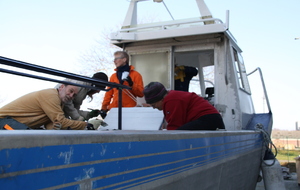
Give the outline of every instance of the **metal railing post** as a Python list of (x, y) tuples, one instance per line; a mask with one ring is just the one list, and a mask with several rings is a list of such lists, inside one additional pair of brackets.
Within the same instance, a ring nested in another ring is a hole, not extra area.
[(266, 88), (264, 81), (263, 75), (261, 70), (258, 66), (255, 70), (247, 74), (247, 76), (248, 76), (252, 74), (257, 71), (259, 71), (260, 78), (261, 80), (262, 86), (266, 100), (266, 101), (268, 108), (269, 112), (271, 112), (271, 109), (268, 96)]
[(121, 130), (122, 130), (122, 88), (118, 88), (118, 129)]

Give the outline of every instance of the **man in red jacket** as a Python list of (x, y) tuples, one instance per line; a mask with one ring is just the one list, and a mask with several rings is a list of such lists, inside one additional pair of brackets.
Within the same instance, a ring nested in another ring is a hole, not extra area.
[(222, 118), (218, 111), (206, 100), (194, 93), (172, 90), (168, 92), (161, 83), (157, 82), (150, 82), (145, 88), (143, 92), (145, 97), (146, 103), (151, 105), (155, 109), (162, 110), (165, 117), (166, 122), (168, 123), (167, 130), (208, 130), (225, 129), (224, 123)]
[[(126, 85), (131, 87), (133, 89), (129, 90), (126, 89), (122, 91), (122, 107), (134, 107), (138, 104), (136, 98), (139, 97), (143, 97), (143, 88), (144, 90), (143, 80), (141, 75), (139, 72), (135, 71), (133, 66), (129, 64), (129, 56), (126, 52), (122, 51), (118, 51), (114, 53), (114, 61), (116, 68), (116, 73), (112, 74), (109, 81), (110, 82)], [(118, 89), (115, 88), (105, 93), (105, 96), (103, 101), (101, 110), (105, 112), (109, 110), (114, 107), (118, 107)]]

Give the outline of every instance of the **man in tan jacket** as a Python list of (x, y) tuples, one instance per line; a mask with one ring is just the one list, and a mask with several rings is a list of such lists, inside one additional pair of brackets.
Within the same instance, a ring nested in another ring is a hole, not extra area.
[(92, 129), (99, 127), (83, 121), (78, 121), (65, 118), (64, 113), (62, 109), (64, 103), (72, 100), (79, 91), (79, 87), (71, 85), (67, 85), (63, 84), (57, 89), (54, 88), (41, 90), (27, 94), (23, 96), (0, 108), (0, 128), (3, 129), (3, 127), (8, 125), (14, 129), (27, 129), (23, 126), (33, 129), (40, 129), (41, 126), (43, 126), (47, 129), (52, 129), (57, 127), (63, 129), (73, 129), (75, 130)]

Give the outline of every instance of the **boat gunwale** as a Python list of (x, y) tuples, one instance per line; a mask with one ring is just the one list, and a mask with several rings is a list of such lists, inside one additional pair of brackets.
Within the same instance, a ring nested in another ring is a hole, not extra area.
[[(153, 141), (170, 140), (179, 140), (186, 139), (207, 138), (216, 137), (235, 136), (239, 136), (253, 134), (257, 134), (259, 137), (261, 133), (260, 131), (250, 130), (228, 131), (223, 130), (217, 131), (178, 131), (174, 130), (170, 131), (164, 130), (121, 130), (99, 131), (90, 131), (86, 130), (82, 131), (72, 131), (38, 130), (17, 130), (13, 131), (2, 131), (0, 135), (0, 150), (6, 149), (19, 148), (43, 147), (46, 146), (67, 145), (86, 144), (129, 142)], [(7, 144), (9, 141), (14, 143)], [(31, 142), (29, 143), (24, 143), (25, 142)]]

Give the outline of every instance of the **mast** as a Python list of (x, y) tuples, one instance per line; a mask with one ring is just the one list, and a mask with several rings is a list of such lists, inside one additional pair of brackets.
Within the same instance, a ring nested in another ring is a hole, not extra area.
[[(137, 25), (137, 3), (139, 2), (146, 1), (148, 0), (131, 0), (126, 16), (123, 23), (122, 29), (129, 28), (135, 25)], [(196, 0), (201, 17), (199, 18), (204, 19), (212, 18), (212, 15), (205, 2), (203, 1), (205, 0)], [(161, 3), (162, 2), (171, 16), (173, 20), (175, 20), (174, 19), (171, 14), (163, 0), (153, 0), (153, 2)], [(212, 24), (215, 22), (211, 21), (207, 21), (209, 22), (205, 22), (205, 24)]]
[[(205, 0), (196, 0), (198, 7), (201, 17), (201, 19), (206, 19), (213, 18), (211, 13), (204, 1)], [(205, 24), (214, 24), (214, 21), (207, 21), (205, 22), (203, 23)]]
[(137, 23), (137, 2), (138, 4), (139, 0), (131, 0), (126, 16), (123, 23), (122, 29), (126, 28), (130, 28), (131, 25), (136, 25)]

